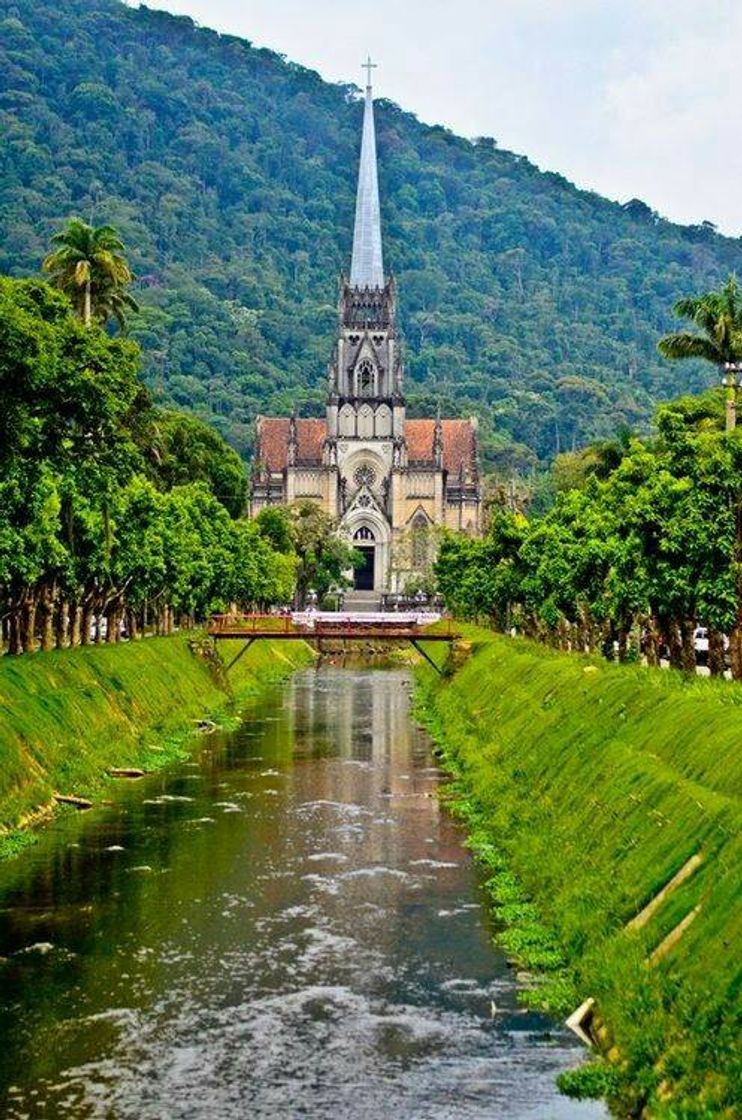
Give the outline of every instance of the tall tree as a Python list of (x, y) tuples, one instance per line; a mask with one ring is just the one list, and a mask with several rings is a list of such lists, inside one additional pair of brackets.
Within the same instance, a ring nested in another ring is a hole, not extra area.
[(115, 318), (122, 330), (126, 328), (126, 310), (138, 310), (138, 305), (127, 289), (134, 277), (124, 254), (124, 245), (114, 227), (106, 224), (95, 228), (78, 218), (71, 218), (63, 230), (54, 235), (51, 242), (56, 246), (43, 262), (43, 270), (49, 273), (55, 286), (67, 294), (80, 317), (87, 327), (95, 319), (104, 324), (110, 316)]
[(233, 517), (238, 518), (245, 510), (247, 491), (247, 476), (244, 462), (215, 430), (196, 417), (171, 410), (157, 409), (152, 412), (152, 423), (142, 434), (143, 452), (156, 463), (155, 477), (168, 489), (193, 482), (204, 481)]
[[(667, 335), (658, 342), (658, 349), (662, 355), (671, 359), (701, 358), (714, 364), (723, 370), (726, 365), (742, 362), (742, 292), (735, 276), (731, 275), (720, 290), (707, 292), (699, 296), (684, 297), (675, 304), (674, 311), (677, 317), (687, 319), (700, 329), (700, 333), (685, 331)], [(735, 427), (736, 405), (736, 371), (728, 383), (727, 428)]]
[(344, 573), (360, 560), (359, 554), (336, 533), (337, 524), (312, 500), (302, 500), (289, 507), (294, 547), (299, 560), (296, 575), (296, 594), (298, 607), (306, 606), (310, 590), (315, 591), (320, 601), (335, 586), (342, 587), (348, 585)]

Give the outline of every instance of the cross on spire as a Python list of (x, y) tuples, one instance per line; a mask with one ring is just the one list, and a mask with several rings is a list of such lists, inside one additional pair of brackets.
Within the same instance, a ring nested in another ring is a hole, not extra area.
[(367, 70), (367, 87), (371, 88), (372, 70), (377, 68), (378, 64), (372, 63), (370, 53), (367, 57), (367, 61), (362, 65), (362, 69)]

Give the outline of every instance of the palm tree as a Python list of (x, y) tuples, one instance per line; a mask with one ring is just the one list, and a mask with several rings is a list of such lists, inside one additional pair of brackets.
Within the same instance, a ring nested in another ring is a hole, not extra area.
[(43, 261), (43, 270), (51, 274), (52, 282), (69, 296), (75, 309), (87, 327), (95, 319), (104, 324), (111, 315), (115, 318), (122, 330), (126, 328), (126, 310), (138, 310), (138, 305), (126, 289), (134, 278), (124, 254), (124, 246), (116, 230), (108, 225), (94, 227), (77, 218), (70, 218), (66, 227), (51, 239), (56, 248)]
[[(720, 290), (708, 292), (696, 297), (685, 297), (676, 303), (673, 310), (676, 316), (691, 320), (703, 333), (681, 332), (667, 335), (658, 342), (658, 349), (662, 355), (671, 359), (701, 358), (713, 363), (726, 373), (729, 367), (737, 367), (742, 360), (742, 292), (735, 275), (731, 275)], [(735, 423), (736, 394), (738, 369), (734, 369), (733, 377), (723, 379), (728, 388), (727, 417), (727, 428), (733, 428)]]

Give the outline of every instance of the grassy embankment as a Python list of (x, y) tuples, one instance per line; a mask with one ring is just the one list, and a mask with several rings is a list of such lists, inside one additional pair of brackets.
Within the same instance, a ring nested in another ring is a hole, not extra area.
[[(427, 666), (419, 669), (423, 710), (444, 755), (457, 777), (458, 810), (467, 818), (474, 847), (491, 874), (487, 884), (501, 929), (500, 942), (521, 965), (541, 975), (526, 999), (564, 1015), (590, 996), (597, 1002), (591, 1028), (599, 1052), (608, 1057), (562, 1079), (562, 1088), (574, 1095), (605, 1095), (618, 1115), (692, 1119), (742, 1116), (740, 1047), (742, 914), (741, 900), (742, 690), (738, 685), (627, 666), (611, 666), (597, 658), (563, 654), (468, 627), (473, 653), (452, 677), (440, 679)], [(684, 866), (689, 876), (632, 927), (628, 926)]]
[[(217, 665), (191, 652), (185, 635), (120, 645), (92, 647), (52, 653), (0, 658), (0, 856), (11, 854), (30, 837), (18, 829), (46, 811), (55, 792), (95, 798), (110, 779), (105, 776), (108, 768), (154, 769), (183, 754), (185, 741), (193, 734), (198, 720), (223, 714), (236, 703), (314, 659), (304, 643), (255, 643), (225, 678)], [(226, 664), (239, 649), (239, 643), (222, 642), (219, 648)]]

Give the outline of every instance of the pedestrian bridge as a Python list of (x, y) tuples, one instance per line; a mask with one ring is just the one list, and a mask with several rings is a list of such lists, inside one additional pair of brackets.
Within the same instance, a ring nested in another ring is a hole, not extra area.
[(244, 641), (244, 646), (226, 667), (230, 669), (256, 640), (267, 639), (274, 641), (299, 640), (319, 645), (323, 639), (346, 642), (409, 642), (439, 672), (438, 667), (419, 643), (440, 642), (452, 643), (461, 638), (461, 634), (454, 632), (451, 620), (442, 620), (440, 615), (432, 612), (364, 613), (322, 612), (312, 610), (281, 615), (231, 614), (213, 616), (208, 627), (208, 635), (215, 640)]

